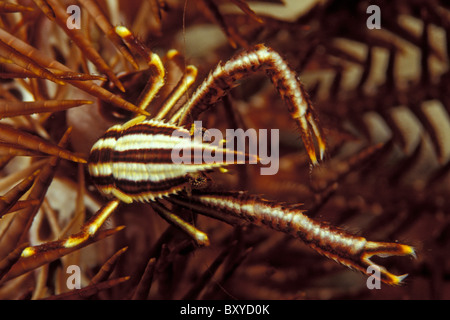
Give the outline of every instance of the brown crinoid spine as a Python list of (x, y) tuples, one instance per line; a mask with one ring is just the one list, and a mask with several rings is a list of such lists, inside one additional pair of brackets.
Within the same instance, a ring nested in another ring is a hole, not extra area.
[[(449, 113), (450, 6), (443, 0), (364, 1), (284, 1), (200, 0), (195, 2), (178, 0), (78, 1), (80, 28), (68, 29), (68, 20), (78, 18), (67, 13), (69, 1), (22, 1), (0, 4), (0, 155), (2, 196), (0, 203), (0, 298), (5, 299), (182, 299), (232, 299), (450, 298), (448, 288), (449, 211), (450, 128)], [(199, 249), (185, 234), (156, 216), (167, 207), (139, 204), (121, 205), (100, 232), (82, 246), (64, 250), (50, 247), (34, 261), (19, 258), (27, 244), (48, 243), (79, 231), (80, 226), (107, 201), (95, 189), (83, 163), (92, 145), (112, 124), (124, 122), (139, 112), (139, 96), (154, 71), (144, 67), (138, 52), (133, 52), (113, 30), (117, 24), (125, 25), (154, 52), (166, 58), (166, 85), (147, 109), (152, 115), (176, 85), (187, 64), (198, 66), (198, 79), (204, 79), (219, 61), (226, 61), (236, 52), (262, 42), (279, 51), (301, 77), (320, 119), (328, 145), (327, 159), (311, 168), (291, 119), (267, 78), (257, 74), (230, 92), (217, 107), (199, 116), (209, 128), (259, 128), (280, 129), (280, 154), (279, 173), (261, 177), (258, 166), (235, 166), (226, 174), (212, 173), (210, 178), (225, 190), (243, 190), (263, 196), (290, 210), (305, 210), (308, 216), (335, 224), (375, 240), (408, 243), (418, 249), (417, 261), (390, 258), (382, 263), (396, 273), (410, 273), (402, 287), (381, 286), (381, 290), (368, 290), (365, 278), (316, 254), (288, 235), (247, 224), (232, 215), (215, 215), (216, 219), (195, 214), (192, 207), (196, 202), (172, 204), (178, 215), (202, 228), (210, 237), (211, 246)], [(67, 286), (69, 265), (80, 266), (82, 290), (69, 290)], [(379, 29), (368, 28), (369, 4), (380, 8)]]

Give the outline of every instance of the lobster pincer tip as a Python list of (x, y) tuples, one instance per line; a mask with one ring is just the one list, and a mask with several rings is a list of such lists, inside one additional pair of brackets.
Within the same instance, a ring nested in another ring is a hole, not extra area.
[(401, 276), (395, 275), (390, 272), (385, 268), (371, 261), (370, 258), (374, 256), (378, 256), (383, 258), (393, 256), (410, 256), (414, 258), (418, 258), (417, 257), (415, 250), (412, 246), (396, 243), (392, 243), (378, 242), (368, 241), (364, 247), (363, 253), (361, 256), (361, 262), (366, 268), (365, 273), (371, 275), (371, 272), (374, 272), (374, 276), (380, 278), (380, 280), (387, 284), (395, 286), (401, 285), (408, 274), (400, 275)]
[[(303, 116), (298, 119), (300, 123), (300, 127), (302, 139), (311, 162), (315, 166), (319, 164), (319, 160), (323, 160), (325, 156), (327, 146), (320, 127), (311, 112), (309, 112)], [(314, 140), (317, 142), (315, 146)], [(315, 149), (318, 148), (318, 150)]]

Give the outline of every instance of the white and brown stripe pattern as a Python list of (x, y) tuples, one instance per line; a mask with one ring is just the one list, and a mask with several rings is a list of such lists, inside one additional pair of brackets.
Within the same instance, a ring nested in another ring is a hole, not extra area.
[[(202, 155), (207, 150), (211, 152), (221, 152), (226, 160), (226, 153), (233, 152), (224, 148), (206, 144), (196, 140), (184, 138), (190, 136), (189, 131), (183, 128), (154, 119), (136, 118), (122, 125), (116, 125), (110, 128), (96, 143), (92, 148), (88, 162), (90, 175), (100, 191), (107, 195), (111, 194), (128, 203), (134, 201), (147, 202), (160, 197), (176, 193), (184, 188), (189, 181), (189, 178), (201, 172), (226, 165), (225, 160), (221, 162), (206, 162)], [(188, 150), (189, 159), (183, 152), (182, 158), (184, 163), (175, 163), (172, 158), (172, 152), (176, 149)]]
[(380, 280), (391, 285), (399, 285), (407, 275), (395, 275), (369, 259), (376, 255), (383, 257), (394, 256), (405, 256), (409, 255), (415, 257), (415, 251), (413, 247), (398, 243), (379, 242), (371, 241), (343, 230), (310, 218), (297, 206), (291, 206), (263, 199), (258, 196), (248, 194), (244, 192), (215, 192), (194, 190), (187, 199), (182, 195), (176, 196), (177, 204), (193, 209), (205, 214), (209, 212), (207, 208), (248, 221), (254, 224), (261, 225), (289, 234), (300, 239), (319, 253), (341, 264), (364, 273), (371, 275), (369, 266), (378, 268), (380, 272)]
[[(323, 160), (326, 147), (322, 132), (315, 115), (313, 106), (308, 94), (294, 71), (289, 67), (287, 63), (277, 52), (263, 44), (259, 44), (248, 50), (236, 55), (224, 63), (219, 64), (196, 90), (175, 118), (179, 120), (179, 125), (185, 125), (196, 119), (198, 115), (209, 108), (227, 94), (229, 90), (237, 85), (238, 81), (259, 71), (265, 72), (284, 101), (291, 116), (297, 123), (306, 149), (313, 164), (317, 164), (319, 159)], [(315, 137), (318, 145), (319, 151), (317, 155), (312, 137)]]

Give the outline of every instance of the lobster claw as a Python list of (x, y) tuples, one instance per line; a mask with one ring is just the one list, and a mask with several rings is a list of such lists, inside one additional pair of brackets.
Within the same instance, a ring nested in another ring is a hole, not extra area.
[[(325, 140), (322, 135), (320, 127), (311, 110), (307, 110), (306, 113), (298, 118), (301, 134), (302, 139), (309, 157), (313, 165), (318, 165), (318, 160), (323, 160), (325, 154), (326, 148), (326, 144)], [(314, 145), (314, 139), (315, 137), (319, 150), (317, 155), (316, 149)]]
[(384, 257), (397, 256), (411, 256), (416, 258), (416, 254), (414, 248), (407, 245), (395, 243), (379, 242), (367, 241), (360, 255), (360, 266), (362, 271), (368, 275), (372, 276), (390, 285), (401, 285), (403, 280), (408, 276), (408, 274), (400, 275), (395, 275), (389, 272), (386, 268), (371, 261), (370, 258), (374, 256)]

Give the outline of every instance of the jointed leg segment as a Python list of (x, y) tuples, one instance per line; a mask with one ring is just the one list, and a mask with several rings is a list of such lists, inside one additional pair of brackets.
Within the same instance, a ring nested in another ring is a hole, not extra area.
[(145, 88), (141, 94), (138, 100), (139, 100), (138, 104), (139, 108), (145, 110), (150, 103), (154, 98), (164, 84), (165, 70), (161, 60), (158, 55), (152, 52), (143, 44), (136, 38), (133, 35), (127, 28), (119, 26), (115, 28), (116, 32), (134, 52), (138, 52), (145, 60), (148, 65), (150, 71), (152, 75), (149, 80)]
[(227, 215), (231, 215), (258, 225), (264, 225), (288, 234), (300, 239), (319, 253), (341, 264), (372, 276), (372, 272), (369, 267), (378, 268), (380, 280), (391, 285), (399, 285), (407, 275), (398, 276), (391, 273), (381, 266), (371, 261), (370, 258), (375, 255), (382, 257), (395, 256), (404, 256), (409, 255), (415, 258), (415, 250), (410, 246), (397, 243), (373, 242), (345, 231), (316, 221), (306, 216), (303, 211), (295, 207), (284, 206), (277, 203), (262, 199), (257, 196), (239, 192), (209, 192), (197, 191), (188, 197), (181, 195), (176, 197), (176, 203), (204, 214), (208, 215), (208, 211), (212, 209)]
[[(52, 247), (59, 246), (65, 248), (70, 248), (75, 247), (86, 241), (91, 237), (95, 235), (99, 229), (110, 215), (115, 211), (117, 207), (120, 203), (120, 200), (116, 199), (109, 202), (104, 206), (84, 225), (79, 233), (70, 236), (66, 239), (62, 240), (58, 240), (52, 243)], [(27, 257), (38, 254), (40, 250), (41, 251), (46, 251), (49, 246), (43, 245), (45, 246), (31, 247), (26, 248), (22, 253), (22, 257)]]
[[(196, 119), (199, 114), (213, 105), (225, 95), (232, 88), (237, 85), (237, 81), (243, 78), (251, 75), (258, 71), (265, 71), (287, 106), (292, 118), (296, 121), (300, 129), (302, 138), (309, 156), (313, 164), (317, 164), (319, 158), (323, 160), (326, 144), (314, 114), (314, 110), (309, 97), (302, 84), (297, 78), (296, 74), (292, 71), (278, 53), (263, 45), (256, 45), (254, 48), (237, 55), (232, 58), (224, 64), (219, 64), (216, 68), (198, 88), (189, 100), (170, 122), (174, 122), (179, 118), (178, 125), (187, 125), (192, 119)], [(316, 138), (319, 150), (319, 156), (317, 156), (313, 140), (313, 136)]]
[(152, 207), (162, 218), (171, 223), (185, 232), (200, 246), (209, 246), (209, 240), (207, 234), (199, 230), (179, 217), (168, 210), (165, 206), (158, 202), (151, 203)]

